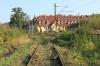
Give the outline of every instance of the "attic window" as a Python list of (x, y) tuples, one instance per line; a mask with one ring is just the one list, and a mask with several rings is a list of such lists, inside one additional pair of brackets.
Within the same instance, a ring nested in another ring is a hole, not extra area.
[(60, 24), (60, 21), (56, 22), (59, 24)]
[(65, 23), (66, 23), (66, 21), (62, 21)]
[(41, 24), (41, 21), (38, 21), (39, 24)]
[(77, 23), (77, 21), (74, 21), (74, 23)]
[(71, 24), (73, 24), (73, 21), (71, 21)]

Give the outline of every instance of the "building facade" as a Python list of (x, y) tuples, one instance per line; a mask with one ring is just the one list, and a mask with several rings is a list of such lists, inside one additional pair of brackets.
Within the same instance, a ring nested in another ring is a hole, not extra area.
[(78, 24), (80, 21), (81, 20), (85, 20), (89, 17), (87, 16), (67, 16), (61, 15), (57, 15), (55, 19), (55, 16), (49, 15), (50, 16), (43, 15), (41, 16), (37, 16), (36, 19), (37, 19), (36, 24), (35, 22), (37, 32), (44, 32), (53, 31), (57, 32), (62, 31), (66, 31), (67, 28), (72, 25)]

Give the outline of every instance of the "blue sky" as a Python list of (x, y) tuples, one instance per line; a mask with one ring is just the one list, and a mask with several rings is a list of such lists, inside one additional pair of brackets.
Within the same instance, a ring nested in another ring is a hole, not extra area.
[[(71, 14), (74, 15), (78, 15), (79, 13), (84, 15), (85, 14), (100, 13), (100, 7), (99, 3), (100, 5), (100, 0), (1, 0), (0, 3), (0, 22), (8, 22), (10, 19), (11, 9), (15, 7), (21, 7), (25, 13), (27, 13), (30, 17), (31, 18), (35, 15), (48, 15), (53, 14), (53, 8), (54, 10), (53, 5), (55, 3), (60, 6), (69, 6), (65, 9), (63, 10), (65, 11), (73, 11), (71, 12), (62, 12), (59, 14), (63, 14), (67, 15)], [(57, 7), (57, 11), (58, 13), (61, 9), (62, 10), (63, 7), (59, 7), (58, 9)]]

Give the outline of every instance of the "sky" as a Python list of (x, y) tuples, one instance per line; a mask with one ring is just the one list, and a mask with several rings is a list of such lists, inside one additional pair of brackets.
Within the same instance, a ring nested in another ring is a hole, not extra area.
[[(73, 15), (89, 15), (95, 13), (100, 13), (100, 0), (1, 0), (0, 3), (0, 23), (10, 22), (8, 21), (10, 21), (10, 17), (12, 8), (17, 7), (21, 7), (25, 13), (26, 13), (30, 16), (31, 20), (35, 14), (35, 16), (44, 15), (53, 15), (54, 13), (54, 2), (55, 4), (56, 2), (57, 6), (61, 6), (62, 7), (57, 7), (57, 13), (59, 14), (70, 15), (68, 14)], [(64, 9), (61, 13), (60, 11), (64, 8)], [(64, 7), (64, 6), (69, 6), (65, 8)]]

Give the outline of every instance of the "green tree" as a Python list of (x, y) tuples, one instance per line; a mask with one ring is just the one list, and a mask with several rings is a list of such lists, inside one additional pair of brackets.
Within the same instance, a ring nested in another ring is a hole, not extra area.
[(22, 8), (18, 7), (14, 8), (13, 8), (11, 12), (12, 13), (10, 19), (10, 23), (8, 23), (12, 26), (18, 27), (18, 28), (22, 29), (24, 25), (25, 19), (26, 14), (23, 12)]

